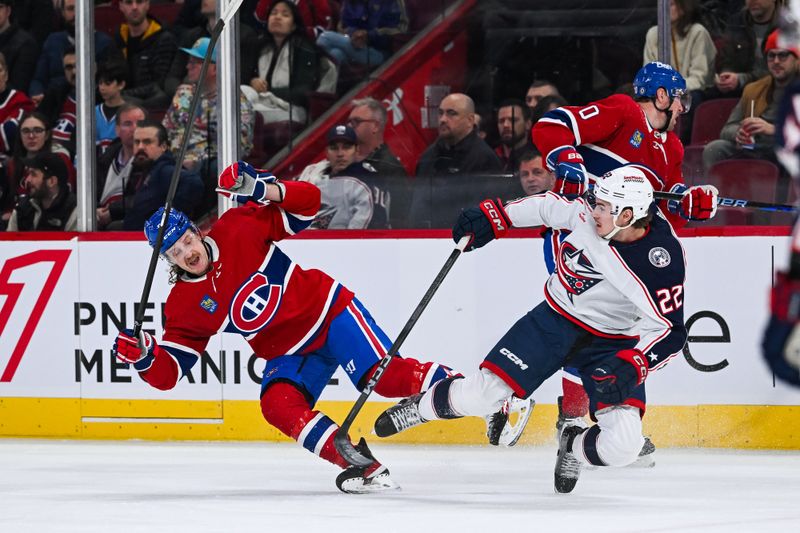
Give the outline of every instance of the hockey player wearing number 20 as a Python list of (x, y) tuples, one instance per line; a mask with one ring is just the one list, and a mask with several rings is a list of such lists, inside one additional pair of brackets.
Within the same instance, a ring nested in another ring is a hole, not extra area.
[[(313, 407), (338, 366), (343, 367), (352, 383), (360, 390), (365, 385), (392, 343), (353, 293), (321, 270), (301, 268), (274, 244), (308, 227), (320, 207), (320, 190), (310, 183), (282, 181), (241, 161), (226, 168), (219, 177), (219, 193), (245, 205), (225, 212), (204, 238), (183, 212), (170, 211), (160, 253), (172, 266), (174, 284), (166, 301), (164, 330), (160, 344), (149, 333), (141, 332), (141, 350), (132, 330), (121, 331), (113, 347), (118, 359), (132, 364), (146, 382), (157, 389), (170, 390), (196, 364), (211, 337), (220, 331), (243, 335), (257, 356), (266, 360), (260, 396), (261, 410), (266, 421), (313, 453), (345, 470), (336, 479), (337, 488), (350, 494), (397, 489), (386, 468), (376, 460), (366, 468), (350, 465), (336, 450), (333, 440), (338, 424)], [(404, 397), (424, 391), (432, 384), (452, 374), (442, 365), (395, 357), (388, 366), (374, 390), (385, 397)], [(163, 207), (146, 222), (145, 233), (151, 246), (155, 245), (163, 216)], [(365, 456), (372, 457), (363, 438), (355, 447)]]
[(624, 466), (636, 460), (644, 442), (641, 419), (645, 411), (645, 379), (683, 349), (687, 336), (683, 318), (684, 251), (661, 211), (653, 203), (653, 189), (643, 172), (627, 165), (598, 178), (593, 192), (571, 201), (551, 192), (527, 197), (503, 206), (499, 201), (487, 200), (462, 212), (452, 232), (456, 241), (468, 234), (474, 238), (467, 250), (477, 248), (506, 234), (510, 226), (526, 227), (543, 225), (571, 231), (559, 248), (558, 267), (545, 284), (545, 300), (513, 325), (488, 354), (475, 375), (442, 380), (425, 393), (402, 401), (379, 416), (375, 429), (378, 436), (388, 436), (413, 425), (433, 420), (485, 415), (496, 410), (499, 403), (510, 394), (527, 399), (549, 376), (565, 365), (577, 368), (589, 396), (591, 413), (597, 424), (587, 428), (580, 418), (568, 423), (561, 434), (555, 473), (555, 491), (572, 492), (583, 465)]

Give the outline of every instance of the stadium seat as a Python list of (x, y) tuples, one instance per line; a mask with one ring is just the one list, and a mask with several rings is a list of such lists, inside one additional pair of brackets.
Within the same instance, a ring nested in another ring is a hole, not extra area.
[(124, 18), (118, 6), (110, 5), (106, 5), (104, 6), (99, 6), (95, 8), (94, 17), (96, 31), (101, 31), (106, 33), (112, 37), (117, 34), (120, 25), (124, 22)]
[(170, 28), (173, 26), (183, 5), (182, 3), (158, 3), (160, 4), (151, 3), (148, 14), (162, 23), (165, 27)]
[[(762, 160), (732, 159), (718, 162), (710, 168), (705, 183), (716, 186), (722, 197), (744, 199), (771, 203), (776, 201), (776, 193), (780, 176), (779, 168), (771, 162)], [(708, 222), (692, 223), (695, 227), (733, 225), (749, 225), (759, 222), (763, 222), (764, 217), (756, 215), (754, 210), (739, 208), (720, 208), (714, 218)]]
[(698, 105), (694, 113), (691, 136), (691, 145), (704, 145), (712, 140), (719, 139), (720, 133), (722, 128), (727, 121), (730, 114), (733, 109), (739, 101), (739, 99), (733, 98), (723, 98), (721, 99), (707, 100)]
[(704, 175), (702, 155), (703, 153), (703, 146), (695, 145), (685, 147), (682, 167), (685, 184), (690, 186), (695, 185), (702, 185), (704, 182)]

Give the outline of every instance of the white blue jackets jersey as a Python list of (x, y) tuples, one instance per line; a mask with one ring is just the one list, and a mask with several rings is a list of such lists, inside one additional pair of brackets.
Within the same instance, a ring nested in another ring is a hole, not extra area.
[(648, 232), (639, 240), (628, 243), (605, 240), (597, 234), (590, 208), (582, 198), (571, 201), (551, 192), (515, 200), (505, 207), (514, 227), (546, 225), (554, 229), (564, 229), (572, 231), (562, 242), (556, 257), (556, 270), (548, 279), (545, 286), (546, 301), (556, 312), (595, 335), (613, 338), (638, 338), (636, 347), (649, 356), (651, 369), (658, 368), (683, 349), (687, 336), (683, 316), (683, 286), (685, 275), (685, 259), (682, 247), (662, 213), (656, 209)]

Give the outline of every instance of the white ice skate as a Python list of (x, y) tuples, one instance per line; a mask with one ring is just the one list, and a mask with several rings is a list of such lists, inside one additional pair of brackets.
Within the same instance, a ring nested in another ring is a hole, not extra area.
[(487, 425), (487, 435), (490, 444), (508, 447), (514, 446), (521, 436), (527, 424), (536, 402), (531, 398), (522, 399), (512, 396), (503, 402), (503, 405), (500, 410), (484, 417)]

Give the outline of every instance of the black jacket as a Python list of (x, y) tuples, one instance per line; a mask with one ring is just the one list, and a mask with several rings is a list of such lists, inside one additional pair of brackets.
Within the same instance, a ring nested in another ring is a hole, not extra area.
[[(717, 72), (727, 71), (747, 74), (747, 78), (744, 82), (744, 85), (768, 74), (765, 60), (756, 62), (755, 57), (757, 42), (754, 27), (754, 22), (747, 9), (745, 8), (732, 16), (728, 23), (726, 31), (722, 38), (722, 44), (717, 59)], [(765, 38), (776, 28), (774, 21), (768, 25)], [(772, 20), (777, 20), (777, 14)]]
[(163, 85), (170, 68), (174, 56), (177, 51), (177, 42), (171, 33), (163, 29), (160, 23), (154, 19), (150, 18), (150, 25), (138, 41), (138, 45), (131, 49), (128, 25), (123, 23), (114, 38), (117, 46), (125, 56), (129, 68), (130, 80), (123, 95), (141, 100), (146, 107), (167, 107), (171, 98), (165, 93)]
[(6, 60), (9, 78), (8, 85), (27, 94), (34, 74), (39, 54), (40, 46), (30, 34), (15, 24), (11, 24), (7, 30), (0, 34), (0, 49)]

